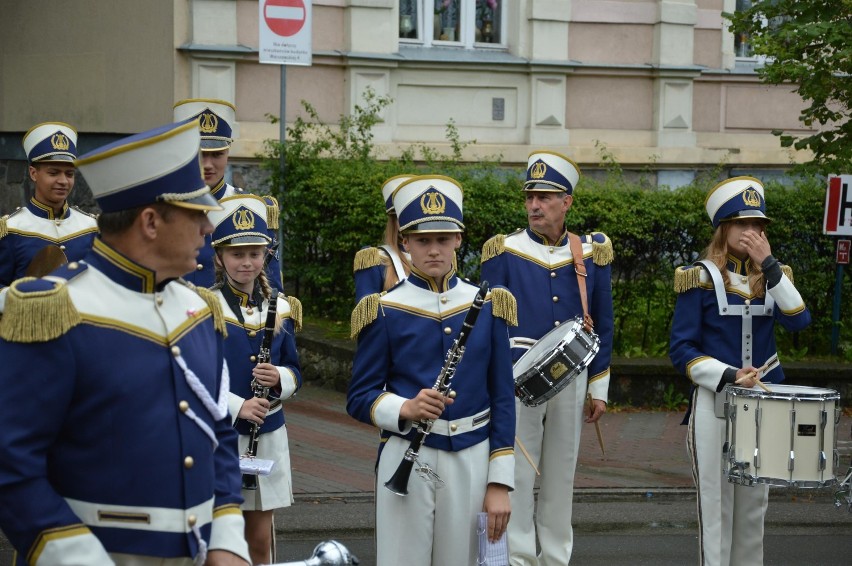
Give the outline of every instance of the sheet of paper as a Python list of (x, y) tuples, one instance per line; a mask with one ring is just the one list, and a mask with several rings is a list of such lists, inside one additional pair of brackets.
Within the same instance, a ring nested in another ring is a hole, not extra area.
[(241, 473), (265, 476), (270, 474), (275, 463), (273, 460), (253, 458), (244, 456), (240, 456), (240, 469)]
[(498, 541), (494, 542), (489, 541), (487, 535), (487, 524), (488, 518), (487, 513), (482, 512), (478, 514), (477, 527), (477, 534), (479, 543), (478, 564), (490, 566), (509, 566), (507, 538), (505, 531)]

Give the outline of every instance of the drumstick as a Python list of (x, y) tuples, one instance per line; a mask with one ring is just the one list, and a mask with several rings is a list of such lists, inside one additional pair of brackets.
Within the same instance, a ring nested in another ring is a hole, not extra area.
[[(606, 456), (602, 434), (600, 428), (599, 421), (595, 421), (594, 424), (598, 442), (602, 452), (603, 456)], [(590, 414), (594, 412), (594, 406), (593, 399), (590, 393), (587, 395), (588, 403), (589, 401)]]
[[(756, 370), (749, 373), (747, 376), (751, 378), (755, 377), (766, 370), (769, 366), (777, 363), (777, 355), (774, 355), (762, 366)], [(765, 391), (771, 393), (771, 389), (762, 382), (758, 376), (756, 383)]]
[(535, 472), (537, 476), (541, 475), (538, 469), (531, 458), (520, 439), (516, 435), (515, 437), (516, 443), (523, 454)]

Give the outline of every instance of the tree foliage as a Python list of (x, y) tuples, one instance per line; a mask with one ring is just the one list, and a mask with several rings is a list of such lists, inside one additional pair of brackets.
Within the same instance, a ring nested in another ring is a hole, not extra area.
[(799, 137), (777, 131), (783, 147), (812, 150), (813, 161), (795, 168), (798, 172), (835, 173), (847, 173), (852, 159), (852, 66), (852, 43), (849, 39), (852, 28), (852, 0), (757, 0), (746, 10), (726, 15), (731, 21), (730, 30), (738, 35), (744, 34), (750, 38), (755, 55), (766, 56), (766, 63), (756, 70), (761, 79), (768, 84), (792, 84), (808, 106), (801, 111), (800, 120), (809, 129), (817, 129), (816, 133)]

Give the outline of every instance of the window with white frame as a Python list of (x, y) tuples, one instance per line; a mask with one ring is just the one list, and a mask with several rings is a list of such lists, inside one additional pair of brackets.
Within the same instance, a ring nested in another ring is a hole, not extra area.
[[(753, 58), (754, 56), (753, 49), (750, 36), (744, 32), (740, 34), (736, 34), (734, 38), (734, 46), (735, 56), (740, 59), (745, 58)], [(749, 9), (752, 5), (752, 0), (736, 0), (736, 11), (741, 12)]]
[(503, 5), (507, 0), (399, 0), (399, 38), (404, 42), (419, 43), (425, 45), (454, 45), (472, 48), (473, 47), (504, 46), (504, 20)]

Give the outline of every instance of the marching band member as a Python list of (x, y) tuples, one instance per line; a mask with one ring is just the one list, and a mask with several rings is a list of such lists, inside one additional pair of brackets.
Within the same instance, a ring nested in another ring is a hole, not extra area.
[(791, 332), (801, 330), (810, 323), (811, 317), (792, 281), (792, 271), (773, 257), (765, 230), (769, 220), (765, 214), (764, 188), (758, 180), (750, 177), (734, 177), (718, 184), (710, 192), (705, 202), (706, 209), (715, 231), (710, 243), (695, 266), (677, 268), (675, 275), (675, 289), (678, 295), (671, 331), (670, 356), (676, 370), (693, 382), (687, 441), (697, 492), (701, 564), (707, 566), (727, 565), (746, 566), (763, 564), (764, 518), (768, 503), (767, 485), (743, 486), (728, 482), (723, 473), (722, 448), (725, 441), (724, 388), (728, 383), (751, 389), (760, 380), (777, 383), (785, 379), (780, 366), (763, 376), (756, 369), (777, 353), (774, 331), (776, 321)]
[[(352, 332), (358, 339), (346, 409), (355, 419), (379, 427), (382, 439), (377, 469), (376, 512), (377, 562), (378, 566), (475, 564), (477, 555), (477, 513), (488, 512), (488, 537), (494, 541), (504, 533), (510, 512), (509, 491), (513, 488), (514, 395), (507, 324), (515, 324), (515, 300), (507, 290), (492, 287), (466, 343), (466, 350), (452, 381), (453, 394), (446, 397), (433, 387), (478, 289), (458, 278), (453, 267), (454, 252), (462, 242), (462, 188), (455, 180), (440, 176), (415, 176), (400, 185), (392, 195), (405, 245), (412, 257), (411, 275), (386, 293), (367, 295), (357, 305), (352, 316)], [(409, 494), (402, 498), (381, 485), (394, 475), (414, 434), (414, 421), (436, 421), (419, 452), (421, 461), (431, 465), (445, 484), (441, 489), (417, 476), (407, 483)]]
[(396, 188), (404, 182), (410, 179), (413, 175), (400, 175), (390, 178), (383, 183), (382, 191), (387, 217), (387, 221), (384, 236), (384, 243), (378, 247), (366, 247), (357, 252), (354, 259), (355, 301), (359, 302), (364, 296), (388, 290), (406, 277), (410, 271), (410, 255), (400, 247), (399, 221), (393, 203), (392, 195)]
[(24, 276), (31, 265), (37, 253), (47, 246), (55, 246), (70, 261), (78, 261), (88, 252), (97, 233), (96, 217), (67, 204), (67, 199), (74, 186), (77, 133), (68, 123), (49, 122), (36, 125), (24, 135), (23, 144), (29, 162), (28, 173), (34, 184), (34, 193), (27, 205), (4, 217), (0, 217), (0, 293), (6, 293), (11, 282)]
[[(267, 317), (272, 290), (264, 269), (264, 260), (269, 242), (266, 220), (266, 202), (260, 197), (244, 194), (222, 198), (219, 202), (224, 209), (207, 214), (215, 226), (212, 238), (215, 254), (216, 273), (214, 289), (225, 315), (229, 335), (225, 341), (225, 355), (231, 375), (230, 414), (239, 433), (239, 454), (246, 454), (251, 436), (250, 421), (259, 424), (256, 457), (276, 462), (270, 475), (257, 477), (255, 488), (242, 490), (246, 535), (253, 564), (271, 563), (273, 509), (290, 506), (293, 500), (288, 440), (282, 401), (294, 395), (301, 385), (301, 374), (294, 334), (301, 326), (301, 303), (294, 297), (284, 297), (276, 294), (276, 330), (269, 346), (270, 362), (257, 364), (257, 357), (265, 337)], [(260, 388), (270, 388), (271, 397), (254, 396), (253, 379)]]
[[(613, 323), (610, 265), (613, 258), (612, 245), (607, 236), (599, 232), (577, 237), (567, 231), (564, 220), (573, 203), (572, 193), (581, 175), (578, 166), (562, 155), (543, 151), (530, 154), (524, 188), (529, 227), (507, 235), (497, 235), (483, 245), (481, 277), (495, 284), (505, 285), (518, 300), (518, 326), (510, 329), (514, 362), (553, 328), (579, 315), (589, 314), (600, 339), (599, 353), (573, 382), (551, 399), (533, 408), (517, 403), (517, 436), (541, 474), (538, 508), (533, 522), (535, 469), (528, 462), (518, 459), (515, 466), (516, 489), (512, 494), (513, 517), (508, 530), (510, 561), (512, 565), (568, 565), (573, 547), (573, 532), (571, 524), (573, 487), (579, 447), (584, 403), (588, 389), (594, 400), (594, 410), (584, 422), (596, 422), (605, 413), (610, 375)], [(584, 277), (574, 266), (583, 264)], [(542, 552), (536, 553), (536, 535)]]
[[(233, 127), (236, 123), (236, 108), (231, 102), (215, 99), (183, 99), (174, 104), (173, 114), (175, 123), (196, 117), (200, 121), (203, 175), (205, 181), (211, 188), (212, 195), (218, 200), (231, 196), (245, 193), (244, 189), (235, 187), (225, 182), (225, 175), (228, 165), (230, 149), (233, 139)], [(271, 196), (264, 196), (267, 207), (267, 220), (269, 241), (266, 272), (272, 286), (283, 291), (278, 254), (278, 236), (279, 208), (277, 200)], [(209, 242), (199, 255), (198, 261), (193, 271), (183, 276), (186, 280), (200, 287), (211, 287), (214, 281), (214, 254)]]
[(0, 526), (18, 552), (15, 564), (44, 565), (84, 564), (183, 565), (246, 564), (248, 550), (243, 535), (236, 434), (228, 417), (228, 374), (223, 355), (224, 323), (220, 303), (209, 291), (195, 290), (177, 278), (194, 265), (198, 251), (213, 228), (205, 212), (220, 208), (200, 175), (198, 122), (172, 124), (125, 138), (82, 156), (77, 162), (102, 211), (98, 221), (101, 234), (82, 261), (68, 263), (43, 279), (21, 278), (11, 286), (0, 325), (0, 386), (5, 400), (0, 416)]

